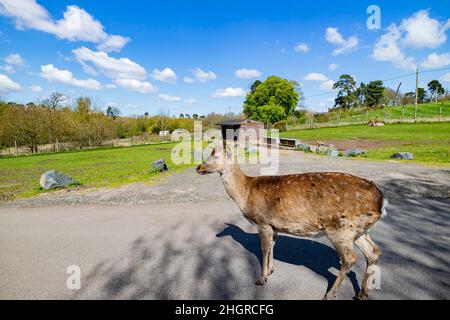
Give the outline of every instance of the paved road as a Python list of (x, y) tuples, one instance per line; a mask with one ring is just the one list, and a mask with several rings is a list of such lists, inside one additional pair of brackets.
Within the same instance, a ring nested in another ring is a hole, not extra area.
[[(29, 209), (30, 202), (4, 205), (0, 209), (0, 298), (5, 299), (79, 299), (83, 298), (184, 299), (320, 299), (334, 279), (339, 267), (338, 257), (325, 238), (311, 240), (280, 235), (275, 248), (275, 272), (263, 288), (252, 285), (259, 272), (259, 244), (255, 228), (242, 218), (237, 207), (226, 196), (217, 176), (198, 176), (191, 170), (172, 176), (159, 186), (149, 187), (129, 187), (97, 193), (100, 202), (89, 201), (90, 205), (79, 205), (85, 194), (70, 195), (72, 200), (49, 206), (35, 205)], [(381, 275), (381, 290), (372, 290), (372, 299), (450, 299), (450, 201), (444, 197), (448, 189), (449, 170), (433, 169), (409, 165), (410, 175), (405, 167), (394, 164), (349, 161), (336, 164), (325, 158), (285, 155), (283, 168), (291, 173), (296, 166), (305, 169), (297, 171), (334, 170), (337, 165), (341, 171), (359, 171), (376, 176), (375, 172), (384, 172), (379, 178), (384, 189), (392, 194), (405, 190), (392, 176), (402, 174), (410, 183), (405, 196), (392, 197), (388, 216), (372, 230), (372, 237), (382, 247), (383, 255), (380, 261)], [(363, 274), (364, 262), (361, 257), (342, 286), (337, 299), (349, 299), (354, 295)], [(82, 274), (81, 289), (73, 291), (66, 288), (66, 268), (70, 265), (79, 265)], [(431, 198), (425, 189), (410, 187), (414, 184), (427, 183), (434, 195), (444, 195)], [(121, 205), (102, 205), (104, 199), (116, 199)], [(132, 199), (130, 203), (123, 202), (127, 195)], [(49, 204), (41, 199), (36, 204)], [(164, 191), (170, 191), (166, 197)]]

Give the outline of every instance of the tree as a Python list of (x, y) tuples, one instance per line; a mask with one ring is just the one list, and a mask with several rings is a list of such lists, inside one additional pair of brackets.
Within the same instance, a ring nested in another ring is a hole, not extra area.
[(420, 88), (419, 86), (418, 91), (418, 103), (424, 103), (426, 96), (426, 92), (424, 88)]
[(57, 92), (53, 92), (48, 99), (44, 100), (43, 104), (46, 108), (46, 123), (47, 131), (49, 135), (49, 140), (53, 145), (53, 150), (58, 151), (59, 147), (59, 139), (65, 132), (67, 127), (63, 120), (61, 110), (62, 106), (60, 105), (68, 98), (62, 94)]
[(183, 113), (180, 113), (179, 118), (184, 118), (185, 117)]
[(429, 82), (427, 86), (430, 93), (430, 98), (432, 99), (434, 95), (435, 98), (436, 103), (438, 98), (438, 97), (443, 94), (445, 93), (445, 91), (441, 84), (438, 80), (433, 80)]
[(286, 120), (286, 114), (285, 110), (282, 106), (278, 105), (265, 105), (260, 107), (259, 106), (257, 113), (257, 118), (254, 120), (258, 120), (263, 122), (269, 127), (273, 124), (282, 120)]
[[(261, 120), (263, 116), (265, 123), (270, 124), (273, 119), (282, 116), (283, 118), (276, 121), (279, 121), (285, 119), (293, 114), (299, 100), (299, 93), (300, 91), (298, 83), (275, 76), (270, 76), (263, 82), (258, 83), (258, 80), (253, 83), (251, 90), (247, 95), (244, 105), (244, 113), (248, 118), (256, 120)], [(285, 112), (281, 112), (279, 107), (281, 107)], [(275, 109), (269, 112), (269, 108), (273, 108)], [(264, 107), (260, 113), (259, 109)]]
[(380, 106), (384, 101), (384, 93), (385, 87), (383, 86), (383, 82), (379, 80), (375, 80), (377, 81), (372, 81), (367, 85), (366, 90), (366, 98), (365, 96), (366, 103), (368, 107)]
[(250, 90), (252, 92), (254, 92), (258, 86), (262, 83), (260, 80), (257, 80), (251, 85)]
[(333, 85), (333, 89), (338, 90), (338, 94), (335, 100), (335, 107), (340, 107), (344, 109), (348, 109), (352, 108), (357, 100), (356, 87), (356, 83), (353, 77), (349, 75), (345, 74), (340, 76), (339, 80)]
[[(110, 106), (108, 106), (107, 109), (106, 113), (108, 117), (111, 117), (114, 121), (119, 115), (120, 117), (121, 112), (119, 108)], [(147, 115), (148, 117), (148, 113), (146, 113)]]
[(384, 90), (384, 94), (387, 105), (392, 105), (392, 106), (396, 105), (399, 100), (400, 102), (402, 98), (400, 93), (397, 94), (397, 93), (394, 89), (386, 87)]
[(199, 114), (194, 113), (192, 116), (193, 119), (196, 120), (197, 120), (199, 116), (197, 115)]

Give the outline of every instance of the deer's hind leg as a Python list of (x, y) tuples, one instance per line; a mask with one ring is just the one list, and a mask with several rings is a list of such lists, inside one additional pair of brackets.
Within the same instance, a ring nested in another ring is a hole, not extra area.
[(258, 225), (258, 228), (261, 246), (262, 255), (261, 266), (261, 273), (260, 277), (256, 280), (255, 285), (263, 285), (266, 283), (269, 273), (269, 267), (271, 252), (273, 248), (273, 239), (274, 231), (270, 225)]
[(271, 247), (269, 255), (268, 265), (268, 269), (269, 275), (273, 273), (274, 271), (273, 253), (274, 247), (275, 245), (278, 232), (277, 230), (273, 230), (272, 244)]
[(337, 252), (340, 258), (341, 263), (341, 267), (338, 275), (334, 283), (329, 291), (325, 295), (324, 299), (328, 300), (333, 299), (336, 297), (338, 289), (350, 270), (350, 269), (356, 261), (357, 257), (356, 253), (354, 249), (354, 237), (352, 233), (348, 232), (336, 232), (331, 233), (327, 233), (327, 235)]
[(363, 253), (366, 259), (366, 268), (364, 278), (362, 282), (361, 290), (360, 291), (355, 298), (361, 300), (362, 300), (368, 297), (368, 284), (369, 278), (372, 274), (371, 267), (375, 265), (381, 255), (381, 251), (377, 245), (372, 241), (368, 234), (364, 234), (354, 241), (357, 246)]

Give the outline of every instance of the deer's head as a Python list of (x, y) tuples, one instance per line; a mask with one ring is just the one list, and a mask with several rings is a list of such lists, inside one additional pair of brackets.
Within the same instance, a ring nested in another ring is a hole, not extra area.
[(198, 174), (202, 175), (217, 172), (222, 173), (224, 170), (226, 166), (227, 162), (227, 156), (223, 150), (217, 149), (213, 149), (212, 153), (211, 154), (202, 164), (198, 166), (196, 170)]

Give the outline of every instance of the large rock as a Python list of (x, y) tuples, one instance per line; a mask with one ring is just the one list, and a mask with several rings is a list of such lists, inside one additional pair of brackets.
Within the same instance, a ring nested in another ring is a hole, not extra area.
[(327, 153), (328, 156), (331, 157), (337, 157), (339, 156), (339, 152), (338, 150), (334, 150), (330, 149)]
[(305, 151), (306, 152), (310, 152), (310, 145), (305, 143), (299, 142), (301, 141), (296, 141), (295, 148), (297, 150)]
[(160, 160), (153, 161), (152, 166), (152, 171), (155, 172), (163, 172), (168, 170), (168, 168), (166, 164), (164, 159), (158, 159)]
[(63, 188), (69, 186), (69, 185), (78, 184), (74, 179), (68, 176), (54, 170), (53, 170), (45, 172), (40, 179), (40, 183), (41, 187), (47, 190), (49, 189), (58, 188)]
[(398, 159), (409, 160), (413, 160), (413, 154), (408, 152), (397, 152), (399, 153), (395, 153), (390, 157), (393, 159)]
[(344, 152), (344, 156), (347, 157), (365, 156), (366, 156), (366, 150), (362, 149), (349, 149)]

